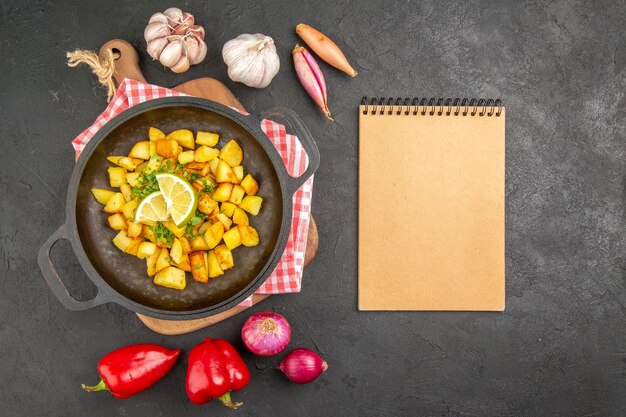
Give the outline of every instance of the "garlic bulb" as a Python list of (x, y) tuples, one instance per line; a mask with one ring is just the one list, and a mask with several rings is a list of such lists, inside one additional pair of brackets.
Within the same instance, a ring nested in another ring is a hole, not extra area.
[(194, 16), (177, 8), (170, 8), (161, 13), (156, 13), (151, 16), (144, 32), (144, 37), (147, 43), (147, 52), (154, 59), (159, 61), (174, 72), (179, 73), (187, 71), (190, 66), (202, 62), (206, 56), (207, 48), (204, 41), (205, 31), (201, 26), (195, 25)]
[(241, 82), (250, 87), (263, 88), (270, 84), (272, 80), (278, 72), (280, 67), (280, 61), (272, 38), (261, 34), (243, 34), (229, 41), (224, 45), (222, 53), (224, 61), (228, 67), (228, 74), (232, 81)]

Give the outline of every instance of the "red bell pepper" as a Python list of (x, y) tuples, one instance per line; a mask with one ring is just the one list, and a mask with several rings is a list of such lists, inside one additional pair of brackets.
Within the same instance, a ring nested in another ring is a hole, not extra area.
[(167, 374), (173, 366), (181, 353), (180, 349), (171, 350), (155, 344), (137, 344), (124, 347), (109, 353), (102, 358), (98, 365), (98, 371), (101, 378), (100, 382), (94, 386), (87, 386), (83, 384), (82, 387), (85, 391), (92, 392), (108, 390), (117, 398), (122, 399), (128, 398), (149, 388)]
[(190, 400), (194, 403), (200, 405), (204, 404), (215, 398), (227, 406), (234, 409), (242, 405), (242, 403), (233, 403), (230, 397), (230, 392), (240, 390), (248, 384), (250, 377), (248, 368), (234, 347), (227, 340), (206, 338), (192, 349), (189, 354), (186, 382), (187, 393)]

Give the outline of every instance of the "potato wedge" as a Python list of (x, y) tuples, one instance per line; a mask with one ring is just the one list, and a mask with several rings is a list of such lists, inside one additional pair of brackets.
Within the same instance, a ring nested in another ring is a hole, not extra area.
[(144, 240), (140, 237), (133, 239), (130, 245), (126, 248), (125, 253), (135, 256), (137, 256), (139, 246), (143, 241)]
[[(135, 172), (139, 173), (143, 171), (143, 169), (147, 166), (148, 162), (149, 161), (143, 161), (135, 168)], [(152, 143), (150, 144), (154, 145), (156, 144)]]
[(155, 232), (151, 229), (151, 227), (147, 225), (143, 225), (142, 228), (142, 236), (149, 241), (156, 244), (157, 243), (156, 236)]
[(92, 188), (91, 191), (95, 198), (97, 202), (103, 205), (106, 205), (110, 199), (117, 192), (113, 191), (104, 189), (95, 188)]
[(249, 174), (247, 174), (241, 182), (240, 185), (243, 187), (247, 194), (252, 196), (257, 194), (255, 193), (257, 193), (259, 189), (258, 182)]
[(203, 236), (197, 236), (193, 238), (189, 241), (192, 251), (209, 250), (211, 249)]
[(112, 242), (120, 251), (125, 252), (128, 247), (133, 243), (133, 239), (129, 238), (124, 230), (122, 230), (113, 238)]
[(210, 215), (214, 213), (218, 210), (218, 202), (216, 201), (207, 194), (202, 194), (198, 201), (197, 209), (201, 212), (205, 214)]
[(127, 219), (134, 220), (135, 216), (135, 213), (139, 204), (139, 201), (135, 200), (130, 200), (123, 205), (122, 210), (123, 213)]
[[(108, 217), (108, 223), (110, 228), (114, 230), (125, 230), (127, 229), (127, 225), (126, 220), (122, 214), (117, 213)], [(136, 236), (132, 236), (130, 237), (134, 237)]]
[(224, 233), (223, 238), (225, 244), (229, 250), (233, 250), (242, 244), (240, 235), (239, 230), (236, 226)]
[(228, 183), (223, 183), (218, 185), (212, 196), (212, 198), (216, 201), (220, 202), (224, 202), (228, 201), (232, 192), (233, 186), (232, 184)]
[(176, 264), (175, 266), (180, 269), (186, 272), (191, 272), (191, 267), (189, 259), (189, 256), (185, 254), (185, 255), (182, 256), (181, 262)]
[(237, 205), (240, 204), (245, 195), (245, 191), (244, 188), (239, 185), (234, 185), (230, 196), (229, 201), (230, 202)]
[(237, 207), (236, 205), (230, 202), (223, 202), (220, 207), (220, 212), (224, 213), (226, 216), (231, 217), (233, 216), (234, 211)]
[(207, 255), (208, 273), (210, 278), (214, 278), (224, 274), (217, 257), (212, 249)]
[(220, 222), (223, 226), (224, 227), (224, 231), (226, 231), (230, 229), (232, 225), (232, 220), (222, 213), (218, 213), (211, 217), (211, 220), (215, 222), (216, 221)]
[(148, 136), (151, 142), (152, 141), (156, 141), (160, 139), (165, 139), (166, 135), (159, 129), (154, 127), (150, 127), (149, 129)]
[(114, 164), (119, 166), (118, 163), (120, 159), (124, 157), (125, 156), (108, 156), (107, 159), (110, 162)]
[(195, 145), (193, 132), (187, 129), (180, 129), (169, 133), (166, 137), (168, 139), (175, 140), (181, 146), (190, 149), (195, 149)]
[(194, 280), (205, 283), (208, 282), (209, 275), (207, 259), (207, 253), (204, 251), (196, 251), (189, 254), (189, 264), (190, 262), (192, 276)]
[(213, 147), (217, 145), (219, 141), (219, 135), (218, 133), (199, 131), (197, 133), (195, 142), (200, 145), (204, 145), (206, 146)]
[[(157, 253), (158, 249), (158, 248), (155, 243), (149, 242), (145, 242), (145, 241), (140, 244), (136, 255), (139, 259), (143, 259), (152, 257), (153, 255)], [(156, 257), (155, 260), (156, 262)]]
[(186, 170), (197, 171), (195, 172), (200, 172), (210, 164), (207, 162), (191, 162), (185, 168)]
[(126, 201), (130, 201), (132, 197), (132, 189), (130, 185), (128, 184), (122, 184), (124, 185), (120, 186), (120, 192), (123, 194)]
[(139, 159), (123, 156), (111, 156), (107, 157), (108, 161), (113, 163), (118, 166), (126, 169), (130, 171), (135, 170), (138, 165), (143, 162), (141, 159)]
[(122, 212), (123, 207), (126, 203), (124, 197), (122, 193), (115, 193), (109, 200), (105, 206), (104, 205), (103, 211), (111, 214), (118, 213)]
[(239, 165), (232, 168), (234, 173), (237, 180), (236, 183), (238, 184), (243, 180), (244, 176), (244, 170), (243, 166)]
[(156, 141), (156, 149), (157, 155), (161, 156), (165, 158), (173, 158), (177, 157), (180, 152), (179, 145), (175, 140), (165, 139), (161, 139)]
[(194, 151), (185, 151), (178, 154), (178, 162), (181, 164), (188, 164), (194, 162)]
[(198, 229), (197, 234), (202, 235), (204, 235), (208, 229), (211, 225), (211, 222), (209, 221), (205, 221)]
[(239, 232), (241, 238), (241, 242), (244, 246), (251, 247), (259, 245), (259, 236), (257, 230), (252, 227), (248, 225), (238, 225), (237, 228)]
[(135, 158), (143, 160), (147, 160), (150, 159), (150, 141), (141, 141), (136, 143), (131, 150), (128, 155), (131, 158)]
[(123, 184), (127, 183), (126, 176), (127, 171), (123, 168), (119, 167), (109, 167), (108, 170), (109, 178), (109, 182), (111, 187), (119, 187)]
[(232, 252), (228, 249), (226, 245), (222, 244), (217, 246), (213, 250), (221, 268), (224, 271), (233, 267), (234, 263)]
[(239, 205), (240, 208), (251, 214), (256, 216), (259, 212), (263, 201), (262, 197), (258, 196), (253, 196), (247, 195), (249, 196), (245, 196)]
[(217, 166), (215, 175), (217, 183), (222, 183), (226, 182), (230, 183), (234, 183), (238, 182), (235, 174), (232, 169), (226, 161), (220, 160)]
[(210, 176), (207, 175), (200, 178), (196, 180), (192, 183), (192, 185), (196, 191), (197, 192), (199, 193), (204, 191), (208, 192), (213, 186), (213, 191), (217, 186), (217, 185)]
[(219, 156), (219, 150), (203, 145), (196, 149), (195, 150), (195, 158), (194, 158), (196, 162), (208, 162), (215, 159)]
[(234, 167), (240, 165), (243, 159), (243, 151), (239, 145), (235, 140), (231, 140), (224, 145), (221, 149), (219, 154), (220, 158), (228, 163), (230, 167)]
[(218, 165), (220, 160), (216, 158), (210, 161), (209, 160), (210, 172), (214, 175), (216, 175)]
[[(157, 271), (156, 270), (156, 264), (157, 260), (160, 255), (160, 249), (157, 248), (154, 254), (146, 258), (147, 274), (151, 277), (155, 275)], [(138, 257), (139, 255), (139, 250), (141, 250), (141, 244), (140, 247), (138, 251)]]
[(170, 263), (169, 250), (166, 248), (161, 248), (159, 255), (156, 262), (156, 272), (158, 272), (170, 266), (172, 264)]
[(177, 267), (170, 266), (156, 273), (153, 282), (157, 285), (163, 286), (169, 288), (175, 289), (182, 290), (186, 287), (186, 279), (185, 272)]
[(170, 258), (177, 264), (181, 263), (183, 258), (183, 252), (181, 243), (179, 239), (178, 238), (174, 238), (172, 246), (170, 249)]
[(233, 214), (232, 219), (233, 219), (233, 223), (237, 225), (247, 225), (249, 224), (249, 220), (247, 215), (244, 210), (238, 207), (236, 207)]
[(210, 225), (204, 234), (204, 239), (209, 249), (212, 249), (219, 244), (223, 236), (224, 232), (224, 228), (222, 222), (217, 222)]
[(140, 175), (140, 173), (138, 172), (131, 172), (126, 174), (126, 180), (128, 184), (132, 187), (134, 187), (138, 185), (138, 179)]
[(127, 235), (132, 238), (136, 238), (140, 236), (142, 231), (142, 224), (133, 222), (131, 220), (127, 220)]
[(183, 254), (186, 255), (191, 252), (191, 248), (188, 240), (186, 237), (182, 236), (179, 240), (180, 240)]

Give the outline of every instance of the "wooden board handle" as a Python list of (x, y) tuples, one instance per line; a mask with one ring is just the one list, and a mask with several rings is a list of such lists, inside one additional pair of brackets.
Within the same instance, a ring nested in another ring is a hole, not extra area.
[(107, 58), (108, 50), (112, 50), (115, 60), (115, 70), (113, 75), (115, 84), (117, 86), (126, 78), (142, 82), (146, 82), (146, 81), (139, 67), (139, 57), (136, 50), (129, 42), (119, 39), (114, 39), (104, 44), (99, 51), (99, 57), (102, 61)]

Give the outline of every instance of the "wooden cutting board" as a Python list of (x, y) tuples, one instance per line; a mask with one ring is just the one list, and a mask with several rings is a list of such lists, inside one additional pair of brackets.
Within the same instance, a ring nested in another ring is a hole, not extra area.
[[(107, 50), (112, 50), (116, 58), (114, 77), (115, 82), (118, 86), (124, 78), (147, 82), (139, 67), (139, 58), (137, 52), (131, 44), (123, 40), (115, 39), (104, 44), (98, 53), (103, 60), (108, 54)], [(149, 328), (158, 333), (166, 335), (175, 335), (188, 333), (214, 324), (231, 317), (249, 308), (237, 306), (229, 310), (209, 317), (200, 319), (176, 321), (163, 320), (137, 314), (140, 320)], [(208, 99), (244, 111), (244, 107), (229, 89), (219, 81), (211, 78), (206, 77), (189, 81), (172, 88), (189, 95)], [(304, 264), (305, 268), (312, 261), (317, 252), (319, 240), (317, 228), (313, 217), (311, 217)], [(255, 294), (252, 298), (252, 305), (256, 304), (269, 296)]]

